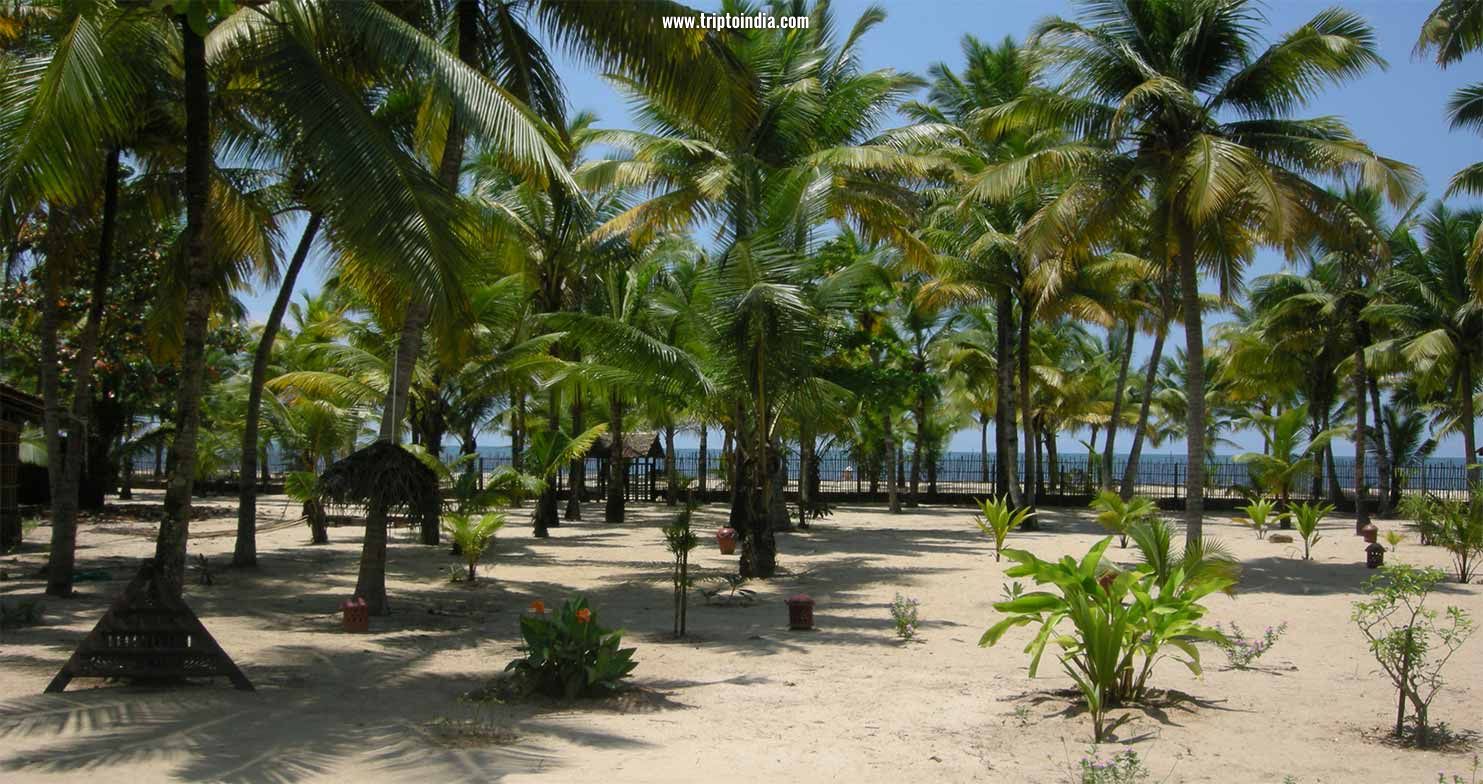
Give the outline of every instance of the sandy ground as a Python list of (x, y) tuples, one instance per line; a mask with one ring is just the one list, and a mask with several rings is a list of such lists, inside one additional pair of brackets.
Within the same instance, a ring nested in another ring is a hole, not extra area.
[[(689, 639), (670, 640), (670, 592), (659, 531), (665, 507), (633, 506), (628, 524), (571, 523), (536, 541), (525, 526), (504, 533), (477, 586), (449, 582), (447, 549), (417, 546), (406, 531), (393, 535), (389, 582), (394, 612), (364, 636), (341, 633), (336, 606), (353, 588), (360, 539), (354, 527), (333, 528), (329, 546), (312, 547), (281, 497), (262, 504), (259, 570), (216, 569), (214, 586), (190, 586), (186, 598), (258, 688), (236, 693), (224, 680), (174, 689), (152, 689), (78, 680), (64, 696), (40, 692), (152, 544), (153, 524), (114, 517), (84, 525), (78, 568), (109, 571), (112, 581), (83, 583), (79, 599), (46, 601), (46, 625), (4, 632), (0, 652), (0, 781), (78, 780), (104, 773), (117, 781), (704, 781), (1069, 781), (1090, 737), (1089, 721), (1069, 694), (1070, 680), (1049, 661), (1038, 679), (1027, 678), (1022, 632), (989, 651), (976, 646), (1001, 593), (1003, 567), (964, 509), (925, 509), (893, 517), (875, 507), (845, 507), (807, 531), (780, 535), (782, 576), (762, 585), (752, 607), (691, 606)], [(1291, 546), (1258, 541), (1250, 531), (1218, 518), (1207, 524), (1243, 558), (1246, 572), (1239, 596), (1211, 599), (1211, 619), (1255, 630), (1286, 621), (1290, 632), (1253, 672), (1231, 670), (1219, 650), (1207, 649), (1203, 679), (1165, 661), (1153, 679), (1168, 695), (1133, 715), (1117, 734), (1146, 760), (1160, 782), (1435, 782), (1439, 771), (1468, 775), (1471, 753), (1399, 750), (1373, 740), (1394, 710), (1394, 695), (1349, 620), (1350, 606), (1368, 572), (1350, 521), (1335, 518), (1309, 563)], [(637, 649), (636, 693), (601, 705), (472, 705), (459, 697), (485, 683), (516, 655), (516, 618), (536, 598), (551, 604), (574, 592), (586, 592), (605, 625), (622, 626)], [(1462, 730), (1483, 731), (1483, 640), (1474, 640), (1449, 667), (1454, 689), (1436, 699), (1432, 716)], [(1046, 509), (1044, 531), (1012, 534), (1012, 543), (1046, 556), (1083, 552), (1099, 535), (1085, 513)], [(211, 518), (194, 524), (192, 550), (223, 566), (231, 558), (232, 502), (205, 498)], [(39, 596), (40, 545), (0, 560), (7, 600)], [(924, 625), (918, 642), (896, 640), (888, 608), (897, 591), (919, 599)], [(818, 599), (816, 632), (789, 632), (783, 598), (801, 590)], [(1483, 585), (1448, 585), (1440, 598), (1483, 616)], [(719, 575), (736, 567), (708, 541), (695, 555), (697, 566)], [(1442, 566), (1445, 553), (1416, 545), (1413, 537), (1392, 558)], [(712, 506), (699, 524), (708, 533), (722, 517)], [(44, 526), (30, 533), (30, 543), (48, 540)], [(1134, 559), (1113, 545), (1114, 561)]]

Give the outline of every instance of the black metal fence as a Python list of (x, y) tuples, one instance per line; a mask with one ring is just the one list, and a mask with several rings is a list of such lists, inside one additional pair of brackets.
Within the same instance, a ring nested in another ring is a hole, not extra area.
[[(1000, 486), (995, 458), (963, 453), (941, 455), (932, 465), (921, 465), (915, 485), (918, 498), (927, 502), (955, 503), (1004, 494), (1008, 489)], [(821, 500), (883, 501), (888, 497), (887, 470), (882, 464), (873, 471), (842, 451), (817, 454)], [(1046, 503), (1085, 504), (1101, 485), (1101, 460), (1078, 454), (1058, 456), (1053, 462), (1043, 458), (1037, 472), (1036, 495)], [(1166, 455), (1148, 455), (1139, 462), (1136, 473), (1137, 492), (1171, 508), (1181, 506), (1186, 495), (1187, 470), (1183, 459)], [(1434, 462), (1401, 468), (1397, 488), (1400, 494), (1432, 493), (1452, 497), (1464, 497), (1468, 486), (1465, 466), (1460, 462)], [(1206, 463), (1205, 496), (1208, 504), (1216, 508), (1245, 503), (1255, 485), (1249, 466), (1223, 458)], [(693, 490), (711, 497), (727, 493), (726, 464), (720, 452), (712, 451), (705, 460), (705, 478), (702, 482), (699, 450), (678, 450), (674, 459), (676, 476)], [(637, 501), (663, 498), (668, 491), (668, 470), (665, 458), (636, 458), (624, 465), (626, 496)], [(606, 459), (586, 459), (582, 486), (588, 495), (596, 497), (604, 493), (610, 476)], [(1321, 482), (1304, 475), (1292, 487), (1291, 500), (1332, 499), (1330, 475), (1326, 471)], [(482, 479), (513, 465), (512, 455), (505, 450), (479, 456), (476, 469)], [(1335, 459), (1332, 481), (1352, 495), (1354, 472), (1353, 460)], [(797, 493), (800, 472), (797, 453), (786, 455), (786, 493)], [(911, 457), (908, 453), (897, 467), (898, 493), (912, 492)], [(158, 477), (153, 457), (146, 455), (134, 460), (135, 478)], [(269, 482), (281, 481), (284, 472), (298, 468), (287, 461), (269, 457)], [(1126, 471), (1127, 458), (1115, 458), (1109, 484), (1119, 486)], [(573, 489), (571, 471), (564, 467), (556, 478), (558, 488), (564, 495)], [(1367, 480), (1373, 494), (1379, 491), (1378, 471), (1373, 461), (1367, 461)], [(236, 483), (236, 473), (233, 469), (217, 479), (223, 483)], [(1016, 478), (1024, 481), (1023, 457), (1016, 462)], [(1340, 502), (1352, 507), (1352, 497)]]

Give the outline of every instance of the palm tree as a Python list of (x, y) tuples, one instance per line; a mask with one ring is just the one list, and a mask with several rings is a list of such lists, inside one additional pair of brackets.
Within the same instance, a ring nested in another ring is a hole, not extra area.
[(1277, 415), (1258, 415), (1255, 419), (1256, 426), (1263, 436), (1265, 450), (1261, 453), (1245, 452), (1235, 456), (1235, 462), (1248, 464), (1259, 489), (1275, 496), (1284, 511), (1288, 508), (1293, 485), (1302, 474), (1311, 472), (1316, 458), (1338, 433), (1332, 429), (1309, 435), (1304, 444), (1303, 430), (1307, 423), (1308, 411), (1306, 406), (1300, 404)]
[(1250, 231), (1271, 242), (1286, 241), (1300, 228), (1292, 218), (1330, 200), (1307, 177), (1351, 174), (1382, 190), (1394, 202), (1402, 202), (1416, 177), (1410, 168), (1375, 155), (1335, 118), (1305, 120), (1292, 117), (1324, 83), (1342, 81), (1384, 63), (1376, 51), (1372, 30), (1356, 14), (1329, 9), (1261, 50), (1255, 34), (1264, 16), (1251, 0), (1082, 0), (1085, 23), (1055, 17), (1040, 24), (1035, 37), (1067, 72), (1071, 95), (1037, 92), (990, 110), (992, 124), (1004, 130), (1073, 127), (1086, 137), (1003, 164), (983, 187), (988, 195), (1013, 193), (1039, 177), (1069, 177), (1069, 184), (1045, 205), (1019, 235), (1029, 253), (1048, 256), (1106, 234), (1130, 208), (1147, 196), (1154, 200), (1151, 223), (1158, 237), (1155, 256), (1168, 258), (1177, 270), (1186, 330), (1187, 474), (1186, 535), (1192, 543), (1202, 536), (1206, 420), (1203, 325), (1199, 310), (1200, 269), (1211, 260), (1203, 245)]
[[(1377, 355), (1391, 354), (1402, 359), (1421, 394), (1439, 393), (1456, 414), (1456, 429), (1461, 431), (1466, 459), (1471, 465), (1476, 457), (1475, 402), (1479, 381), (1477, 368), (1483, 367), (1483, 299), (1470, 275), (1470, 239), (1478, 233), (1481, 217), (1477, 210), (1454, 211), (1439, 203), (1420, 219), (1421, 243), (1406, 234), (1400, 260), (1385, 279), (1386, 300), (1372, 305), (1366, 314), (1389, 324), (1397, 336), (1374, 347)], [(1469, 467), (1469, 481), (1478, 481), (1478, 469)]]
[[(1417, 54), (1435, 50), (1435, 61), (1443, 68), (1458, 62), (1467, 54), (1483, 47), (1483, 3), (1478, 0), (1441, 0), (1423, 23), (1416, 47)], [(1483, 83), (1472, 83), (1455, 91), (1447, 107), (1452, 129), (1464, 128), (1475, 131), (1483, 130)], [(1455, 173), (1449, 184), (1447, 195), (1483, 193), (1483, 162), (1476, 162)], [(1471, 272), (1476, 293), (1483, 291), (1483, 236), (1476, 233), (1472, 240), (1472, 255)]]
[[(745, 30), (723, 43), (745, 77), (738, 84), (718, 83), (714, 93), (728, 103), (719, 111), (697, 112), (644, 85), (624, 83), (640, 104), (640, 115), (655, 132), (611, 131), (600, 140), (629, 152), (630, 157), (591, 164), (580, 173), (591, 186), (647, 187), (652, 195), (607, 223), (604, 232), (627, 233), (641, 247), (655, 235), (713, 217), (727, 246), (717, 257), (718, 301), (743, 308), (717, 330), (724, 340), (740, 341), (716, 353), (728, 361), (738, 446), (746, 466), (733, 506), (733, 526), (743, 533), (744, 567), (757, 576), (771, 576), (775, 552), (768, 521), (772, 495), (769, 467), (780, 461), (773, 451), (775, 390), (787, 379), (768, 370), (789, 364), (772, 362), (767, 353), (782, 347), (776, 339), (793, 330), (801, 266), (788, 256), (805, 250), (813, 227), (828, 219), (853, 223), (873, 239), (889, 239), (925, 258), (926, 252), (907, 230), (917, 197), (900, 179), (925, 172), (924, 162), (903, 148), (912, 133), (871, 135), (883, 112), (919, 82), (889, 70), (862, 72), (855, 52), (862, 36), (885, 17), (879, 8), (868, 8), (840, 44), (832, 40), (833, 23), (826, 3), (815, 4), (808, 30)], [(726, 0), (722, 12), (755, 13), (748, 5)]]

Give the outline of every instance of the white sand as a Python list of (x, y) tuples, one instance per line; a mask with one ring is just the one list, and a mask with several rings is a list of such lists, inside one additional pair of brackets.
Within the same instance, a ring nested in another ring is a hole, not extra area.
[[(476, 587), (447, 582), (447, 549), (417, 546), (406, 531), (394, 533), (389, 582), (394, 615), (374, 620), (370, 636), (341, 634), (336, 606), (353, 589), (360, 537), (354, 527), (331, 528), (332, 545), (311, 548), (301, 525), (264, 533), (258, 571), (228, 570), (234, 517), (195, 523), (192, 549), (217, 563), (215, 586), (190, 586), (186, 598), (258, 688), (236, 693), (223, 681), (159, 691), (78, 679), (64, 696), (41, 695), (44, 686), (152, 545), (153, 524), (112, 519), (83, 526), (78, 568), (110, 570), (113, 582), (81, 584), (82, 598), (46, 601), (46, 626), (5, 631), (0, 650), (0, 781), (62, 780), (292, 782), (325, 781), (768, 781), (1067, 781), (1088, 744), (1091, 723), (1066, 691), (1072, 683), (1049, 658), (1037, 680), (1027, 678), (1022, 629), (991, 650), (977, 648), (977, 637), (995, 620), (1003, 569), (963, 509), (924, 509), (894, 517), (872, 506), (845, 508), (808, 531), (779, 535), (783, 576), (763, 584), (752, 608), (691, 607), (689, 640), (669, 640), (671, 595), (658, 525), (665, 507), (640, 506), (626, 525), (568, 524), (542, 542), (524, 524), (503, 534)], [(1394, 693), (1348, 618), (1365, 570), (1363, 545), (1348, 520), (1333, 520), (1311, 563), (1299, 561), (1294, 546), (1259, 542), (1250, 531), (1218, 518), (1206, 524), (1245, 561), (1246, 575), (1238, 598), (1211, 598), (1211, 621), (1237, 621), (1251, 633), (1286, 620), (1290, 631), (1252, 672), (1229, 670), (1220, 651), (1207, 648), (1203, 679), (1166, 660), (1152, 681), (1170, 694), (1117, 731), (1165, 782), (1194, 782), (1435, 782), (1438, 770), (1467, 775), (1471, 754), (1396, 749), (1373, 740), (1394, 716)], [(604, 624), (624, 627), (638, 650), (634, 683), (646, 690), (602, 706), (468, 705), (457, 698), (496, 675), (516, 653), (516, 617), (535, 598), (551, 604), (576, 591), (586, 592)], [(1483, 639), (1474, 639), (1449, 667), (1453, 688), (1436, 700), (1431, 715), (1461, 730), (1483, 731), (1478, 679), (1483, 670)], [(1011, 543), (1047, 557), (1083, 552), (1099, 535), (1085, 514), (1046, 509), (1044, 532), (1011, 534)], [(0, 561), (6, 600), (39, 596), (43, 585), (31, 577), (45, 557), (36, 544)], [(895, 639), (887, 607), (898, 590), (920, 600), (924, 626), (918, 643)], [(817, 632), (788, 632), (783, 597), (802, 590), (817, 598)], [(1459, 604), (1483, 620), (1483, 586), (1449, 584), (1437, 600)], [(1392, 558), (1444, 566), (1445, 552), (1416, 545), (1413, 536)], [(694, 561), (716, 574), (736, 567), (707, 540)], [(261, 506), (265, 528), (288, 518), (281, 497)], [(444, 724), (479, 725), (477, 737), (455, 737)], [(707, 534), (723, 516), (712, 506), (699, 525)], [(209, 498), (201, 504), (229, 511), (230, 501)], [(1113, 546), (1115, 561), (1134, 558)], [(46, 542), (43, 526), (28, 541)]]

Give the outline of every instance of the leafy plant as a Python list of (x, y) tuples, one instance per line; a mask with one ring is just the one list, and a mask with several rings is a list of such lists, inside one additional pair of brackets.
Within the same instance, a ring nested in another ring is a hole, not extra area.
[(320, 492), (318, 475), (312, 471), (290, 471), (285, 475), (284, 492), (291, 499), (301, 504), (304, 518), (311, 531), (311, 542), (315, 544), (323, 544), (328, 542), (327, 533), (327, 518)]
[(1435, 506), (1436, 523), (1432, 540), (1451, 554), (1457, 581), (1463, 583), (1471, 582), (1477, 574), (1480, 560), (1483, 560), (1483, 487), (1475, 486), (1472, 499), (1467, 501), (1447, 499), (1437, 499)]
[[(1207, 611), (1198, 601), (1210, 593), (1230, 587), (1231, 579), (1219, 570), (1205, 569), (1196, 580), (1187, 578), (1182, 567), (1176, 566), (1162, 577), (1149, 563), (1123, 572), (1103, 566), (1102, 559), (1112, 537), (1097, 542), (1080, 561), (1067, 556), (1055, 562), (1044, 561), (1026, 551), (1009, 549), (1005, 554), (1017, 564), (1005, 571), (1008, 577), (1029, 577), (1039, 586), (1053, 586), (1056, 591), (1033, 591), (993, 606), (1007, 615), (982, 635), (980, 646), (994, 646), (1010, 628), (1039, 623), (1039, 631), (1024, 650), (1030, 655), (1029, 673), (1034, 678), (1046, 648), (1053, 642), (1060, 650), (1061, 665), (1080, 689), (1092, 719), (1095, 743), (1100, 741), (1121, 722), (1107, 724), (1107, 710), (1118, 702), (1141, 699), (1156, 663), (1172, 654), (1198, 675), (1201, 657), (1192, 642), (1201, 639), (1218, 642), (1224, 639), (1218, 630), (1198, 623)], [(1071, 634), (1057, 633), (1062, 620), (1072, 623)]]
[(18, 600), (12, 603), (0, 602), (0, 629), (14, 629), (29, 626), (39, 625), (43, 621), (44, 611), (44, 606), (40, 600), (36, 599)]
[(1216, 643), (1226, 655), (1232, 667), (1239, 670), (1249, 669), (1252, 664), (1272, 648), (1285, 632), (1288, 626), (1285, 622), (1276, 627), (1267, 627), (1260, 638), (1249, 638), (1236, 622), (1232, 622), (1229, 631), (1217, 625), (1224, 636), (1226, 641)]
[(1264, 499), (1256, 499), (1244, 507), (1239, 507), (1247, 516), (1247, 524), (1254, 528), (1259, 539), (1264, 539), (1267, 531), (1271, 524), (1280, 522), (1288, 518), (1288, 512), (1274, 514), (1274, 504)]
[(919, 621), (919, 601), (915, 598), (909, 598), (897, 592), (891, 606), (891, 613), (895, 627), (895, 634), (904, 641), (914, 639)]
[(756, 592), (742, 587), (750, 579), (739, 574), (729, 574), (718, 577), (726, 585), (703, 591), (708, 604), (714, 603), (725, 606), (742, 605), (750, 605), (754, 600)]
[(1323, 519), (1334, 509), (1333, 505), (1312, 503), (1301, 503), (1291, 506), (1291, 516), (1297, 531), (1304, 544), (1303, 560), (1311, 560), (1311, 548), (1323, 538), (1319, 533), (1319, 526)]
[(1036, 514), (1029, 508), (1014, 509), (1010, 508), (1010, 499), (1007, 495), (997, 500), (979, 501), (980, 512), (975, 519), (976, 525), (994, 541), (996, 562), (1000, 561), (1004, 543), (1010, 531), (1020, 526)]
[(1390, 551), (1393, 552), (1397, 551), (1399, 544), (1405, 540), (1405, 534), (1399, 531), (1391, 530), (1385, 531), (1385, 539)]
[(447, 533), (467, 565), (467, 579), (472, 585), (476, 580), (476, 566), (497, 533), (508, 522), (504, 513), (492, 512), (476, 516), (465, 512), (451, 512), (444, 515), (442, 521), (443, 530)]
[(1132, 784), (1150, 779), (1151, 773), (1140, 758), (1137, 752), (1130, 748), (1125, 748), (1110, 757), (1104, 755), (1093, 745), (1079, 762), (1079, 784)]
[(1353, 604), (1352, 619), (1368, 641), (1372, 653), (1398, 690), (1397, 711), (1394, 735), (1403, 737), (1408, 702), (1415, 722), (1415, 745), (1427, 746), (1430, 704), (1444, 685), (1440, 671), (1475, 630), (1469, 614), (1455, 606), (1449, 606), (1441, 613), (1424, 606), (1429, 595), (1445, 577), (1445, 573), (1435, 568), (1420, 569), (1406, 564), (1383, 566), (1381, 573), (1366, 582), (1364, 589), (1369, 598)]
[(662, 530), (665, 540), (666, 549), (675, 557), (671, 575), (674, 597), (673, 620), (673, 632), (676, 637), (683, 637), (686, 632), (688, 593), (694, 582), (689, 573), (689, 553), (699, 545), (699, 538), (692, 530), (691, 525), (695, 504), (687, 503)]
[(1200, 538), (1177, 553), (1173, 550), (1174, 530), (1168, 521), (1156, 516), (1141, 521), (1130, 527), (1129, 533), (1144, 565), (1163, 582), (1177, 568), (1181, 570), (1186, 581), (1195, 581), (1211, 575), (1222, 578), (1228, 592), (1232, 592), (1240, 577), (1240, 564), (1219, 540)]
[(539, 602), (533, 605), (533, 612), (519, 618), (525, 656), (508, 663), (506, 670), (515, 672), (528, 689), (544, 694), (569, 698), (599, 695), (616, 690), (637, 664), (632, 659), (635, 648), (621, 648), (621, 631), (605, 629), (599, 625), (595, 611), (589, 608), (584, 596), (566, 600), (560, 609), (548, 616)]
[(1431, 545), (1435, 543), (1438, 526), (1438, 499), (1426, 493), (1425, 495), (1409, 495), (1403, 496), (1398, 506), (1398, 511), (1402, 517), (1412, 520), (1416, 525), (1421, 545)]
[(1156, 516), (1157, 509), (1152, 499), (1136, 496), (1125, 502), (1116, 491), (1103, 490), (1091, 501), (1091, 507), (1098, 511), (1096, 521), (1104, 528), (1118, 535), (1120, 548), (1127, 548), (1129, 530), (1133, 525)]

